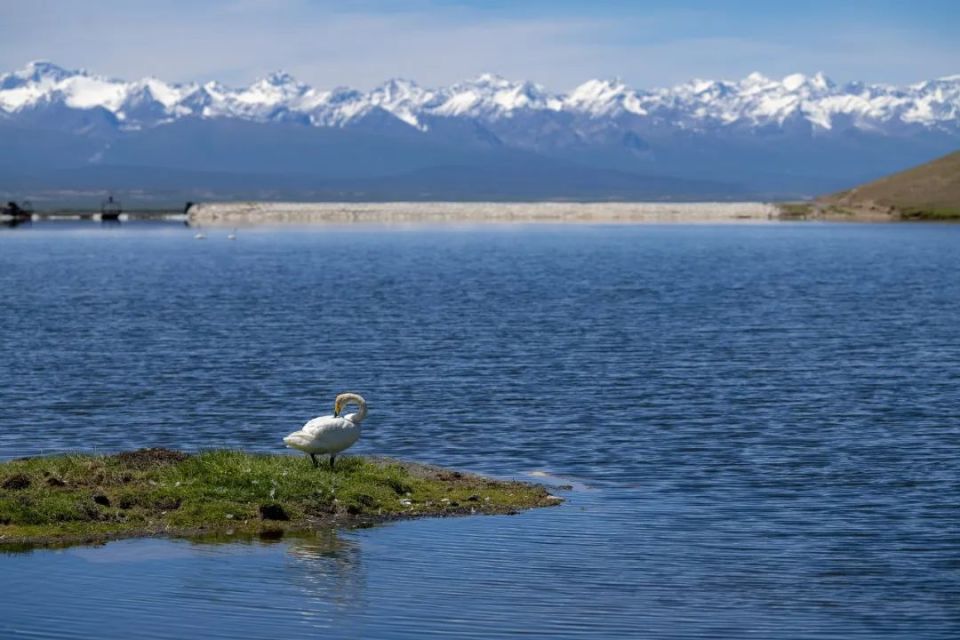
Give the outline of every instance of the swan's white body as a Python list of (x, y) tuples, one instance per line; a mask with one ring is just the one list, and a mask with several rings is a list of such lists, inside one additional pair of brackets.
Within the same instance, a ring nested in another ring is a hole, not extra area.
[(283, 439), (288, 447), (315, 454), (336, 454), (352, 446), (359, 438), (361, 434), (361, 428), (359, 423), (354, 421), (356, 414), (351, 414), (341, 417), (336, 417), (332, 415), (317, 417), (309, 421), (299, 430), (292, 433)]
[[(288, 435), (283, 440), (288, 447), (300, 450), (310, 455), (316, 467), (315, 454), (329, 454), (333, 465), (336, 455), (353, 445), (361, 435), (361, 422), (366, 417), (367, 409), (364, 399), (356, 394), (347, 393), (337, 396), (333, 415), (321, 416), (308, 421), (301, 429)], [(340, 409), (351, 402), (359, 405), (359, 411), (339, 417)]]

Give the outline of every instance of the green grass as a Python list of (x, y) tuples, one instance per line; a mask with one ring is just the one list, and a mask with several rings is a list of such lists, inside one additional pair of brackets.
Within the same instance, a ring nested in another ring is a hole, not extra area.
[(960, 220), (960, 208), (936, 207), (920, 208), (922, 207), (906, 207), (899, 211), (900, 217), (905, 220), (955, 221)]
[(808, 202), (785, 202), (776, 204), (779, 210), (780, 216), (785, 218), (796, 217), (805, 217), (813, 213), (814, 209), (813, 204)]
[(315, 470), (306, 456), (258, 454), (221, 450), (190, 455), (161, 449), (107, 456), (67, 455), (17, 460), (0, 464), (0, 544), (53, 544), (145, 535), (251, 534), (290, 531), (339, 524), (358, 524), (398, 518), (475, 513), (501, 513), (557, 503), (542, 487), (525, 483), (497, 481), (478, 476), (402, 462), (349, 457), (339, 459), (333, 471), (325, 464)]
[(855, 217), (857, 213), (852, 209), (834, 204), (828, 204), (821, 209), (822, 213), (827, 215)]

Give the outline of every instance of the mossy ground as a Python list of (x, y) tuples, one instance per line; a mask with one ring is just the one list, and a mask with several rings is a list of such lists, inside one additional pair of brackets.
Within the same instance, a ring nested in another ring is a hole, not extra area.
[(785, 202), (776, 204), (779, 210), (779, 216), (786, 219), (795, 218), (805, 218), (814, 213), (814, 207), (813, 203), (807, 202)]
[(842, 205), (826, 201), (815, 202), (789, 202), (777, 203), (779, 220), (819, 220), (875, 222), (882, 221), (928, 221), (935, 222), (960, 221), (960, 208), (952, 207), (920, 207), (916, 206), (897, 208), (898, 207), (876, 205), (864, 206)]
[(855, 221), (861, 218), (865, 220), (875, 221), (890, 217), (885, 212), (877, 211), (860, 211), (826, 202), (787, 202), (777, 203), (779, 220), (846, 220)]
[(105, 456), (76, 454), (16, 460), (0, 464), (0, 544), (57, 544), (149, 535), (255, 534), (276, 533), (334, 525), (356, 525), (400, 518), (506, 512), (558, 503), (542, 486), (493, 480), (469, 474), (399, 461), (348, 457), (338, 459), (335, 470), (325, 464), (315, 469), (307, 457), (220, 450), (191, 454), (155, 449)]
[(938, 207), (907, 207), (899, 211), (901, 219), (906, 220), (943, 221), (960, 221), (960, 208)]

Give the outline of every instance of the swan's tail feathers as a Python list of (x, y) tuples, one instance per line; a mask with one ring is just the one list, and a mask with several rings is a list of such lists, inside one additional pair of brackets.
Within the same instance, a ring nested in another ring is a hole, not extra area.
[(299, 449), (305, 445), (309, 439), (302, 432), (298, 431), (290, 434), (282, 439), (288, 448), (295, 448)]

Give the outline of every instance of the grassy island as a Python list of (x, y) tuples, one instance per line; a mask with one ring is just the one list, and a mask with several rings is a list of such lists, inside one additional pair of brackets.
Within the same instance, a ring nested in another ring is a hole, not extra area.
[(75, 454), (21, 459), (0, 464), (0, 545), (50, 545), (103, 541), (116, 538), (161, 535), (181, 536), (215, 534), (271, 534), (333, 526), (362, 526), (395, 519), (472, 514), (501, 514), (561, 502), (541, 486), (519, 482), (500, 481), (441, 468), (386, 459), (348, 457), (338, 460), (335, 470), (326, 465), (314, 469), (308, 457), (221, 450), (191, 454), (164, 449), (146, 449), (112, 455)]

